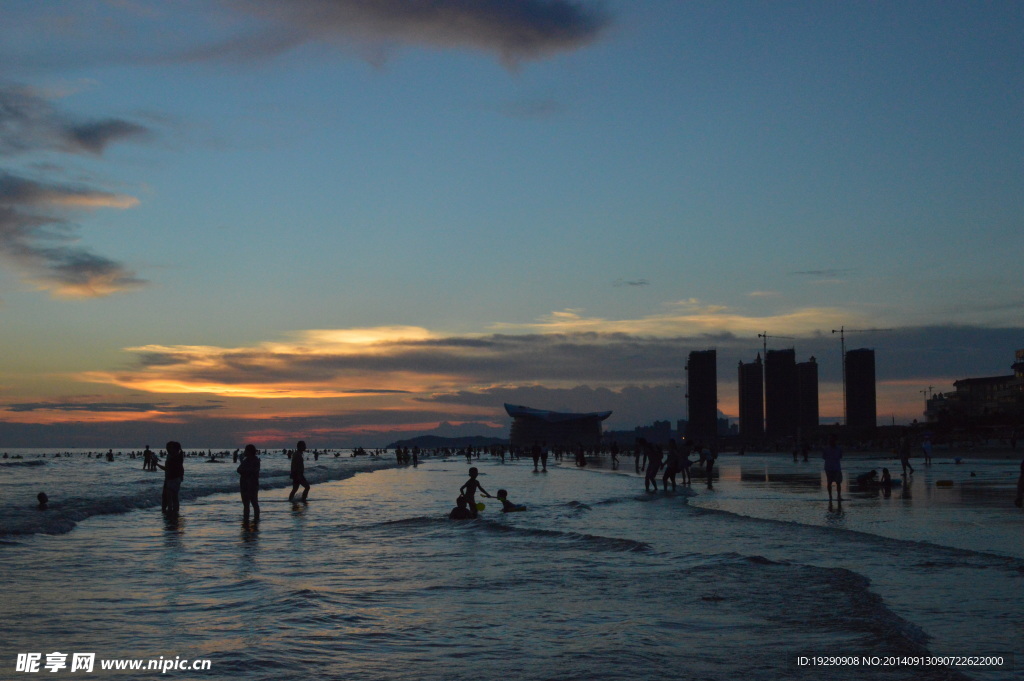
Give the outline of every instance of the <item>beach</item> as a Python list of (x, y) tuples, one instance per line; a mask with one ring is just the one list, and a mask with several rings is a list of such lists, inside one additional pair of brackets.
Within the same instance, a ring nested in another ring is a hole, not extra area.
[[(243, 522), (234, 466), (187, 459), (181, 516), (165, 517), (143, 498), (136, 507), (112, 508), (109, 500), (160, 478), (129, 469), (137, 462), (70, 459), (4, 470), (4, 504), (14, 491), (36, 489), (21, 478), (46, 479), (43, 468), (89, 480), (76, 509), (92, 494), (102, 512), (3, 537), (0, 549), (11, 589), (0, 607), (0, 621), (9, 623), (0, 676), (14, 678), (19, 653), (94, 653), (97, 660), (208, 660), (209, 670), (172, 670), (164, 674), (97, 669), (94, 677), (405, 679), (820, 679), (1019, 679), (1016, 661), (1022, 659), (1024, 554), (1023, 513), (1012, 504), (1018, 461), (974, 458), (958, 465), (939, 453), (930, 468), (914, 458), (914, 478), (890, 493), (844, 485), (844, 504), (829, 505), (818, 455), (794, 463), (789, 455), (722, 455), (710, 488), (701, 477), (671, 493), (646, 494), (631, 457), (613, 471), (606, 459), (591, 459), (586, 469), (552, 461), (548, 473), (533, 473), (532, 461), (473, 460), (488, 493), (504, 488), (527, 512), (503, 514), (493, 498), (475, 521), (446, 519), (469, 468), (463, 456), (398, 467), (392, 459), (307, 458), (312, 490), (307, 504), (287, 503), (286, 461), (280, 452), (262, 457), (271, 489), (262, 490), (260, 523)], [(843, 460), (848, 482), (859, 472), (892, 464), (892, 458), (856, 452)], [(944, 658), (1003, 659), (1002, 666), (924, 664)], [(22, 516), (3, 506), (0, 527), (28, 529)], [(50, 493), (56, 517), (65, 498)], [(844, 665), (816, 666), (815, 660), (846, 660)]]

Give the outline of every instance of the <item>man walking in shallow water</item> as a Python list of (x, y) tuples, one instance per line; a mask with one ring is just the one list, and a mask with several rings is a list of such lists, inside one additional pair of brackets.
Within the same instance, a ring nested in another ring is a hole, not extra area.
[(292, 454), (290, 476), (293, 482), (293, 486), (288, 498), (289, 501), (293, 501), (296, 493), (300, 485), (304, 488), (300, 501), (306, 501), (310, 490), (310, 486), (304, 475), (304, 465), (303, 454), (306, 450), (306, 443), (303, 441), (298, 441), (296, 451)]

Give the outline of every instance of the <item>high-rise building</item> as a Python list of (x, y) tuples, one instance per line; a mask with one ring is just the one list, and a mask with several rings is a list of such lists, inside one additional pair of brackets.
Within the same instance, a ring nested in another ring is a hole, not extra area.
[(799, 421), (797, 372), (794, 349), (785, 350), (767, 350), (765, 358), (765, 425), (766, 437), (770, 440), (778, 440), (783, 438), (796, 436)]
[(738, 372), (739, 400), (739, 423), (740, 435), (744, 443), (760, 443), (764, 438), (765, 433), (764, 425), (763, 368), (762, 357), (758, 354), (756, 360), (750, 363), (739, 362)]
[(689, 440), (715, 440), (717, 432), (717, 354), (715, 349), (690, 352), (686, 367), (688, 384), (687, 398), (688, 402), (688, 419), (686, 436)]
[(798, 422), (799, 434), (803, 440), (813, 438), (819, 424), (818, 377), (818, 367), (813, 356), (806, 362), (798, 363), (796, 367), (798, 392)]
[(851, 430), (874, 429), (877, 424), (876, 405), (875, 354), (873, 349), (857, 349), (847, 351), (844, 360), (846, 392), (846, 424)]

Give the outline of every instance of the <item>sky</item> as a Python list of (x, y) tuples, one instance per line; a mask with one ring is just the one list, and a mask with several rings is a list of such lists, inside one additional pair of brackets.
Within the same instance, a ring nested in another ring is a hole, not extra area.
[(926, 393), (951, 391), (959, 378), (1010, 374), (1014, 350), (1024, 347), (1024, 280), (1020, 272), (1024, 209), (1024, 5), (1018, 2), (723, 2), (544, 0), (4, 0), (0, 10), (0, 447), (130, 447), (177, 438), (188, 447), (282, 446), (304, 437), (312, 447), (377, 446), (411, 434), (507, 434), (505, 402), (553, 410), (614, 411), (605, 427), (619, 429), (686, 417), (686, 358), (691, 350), (718, 350), (719, 409), (737, 416), (737, 365), (768, 348), (795, 348), (798, 361), (817, 358), (823, 421), (842, 419), (841, 345), (876, 349), (879, 423), (921, 419)]

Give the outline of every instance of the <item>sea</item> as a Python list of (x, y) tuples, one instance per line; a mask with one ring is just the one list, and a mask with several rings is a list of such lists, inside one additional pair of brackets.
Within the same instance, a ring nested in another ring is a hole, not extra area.
[[(261, 520), (244, 519), (232, 458), (187, 457), (180, 515), (171, 518), (159, 511), (162, 472), (142, 471), (142, 461), (118, 452), (113, 462), (82, 451), (12, 450), (0, 463), (0, 569), (5, 585), (0, 603), (0, 680), (29, 678), (438, 680), (579, 680), (974, 679), (985, 681), (1024, 678), (1024, 512), (1012, 504), (1020, 461), (938, 458), (902, 480), (898, 463), (886, 455), (858, 454), (844, 458), (843, 503), (829, 502), (818, 455), (806, 462), (771, 454), (722, 454), (710, 481), (700, 476), (669, 491), (647, 492), (633, 459), (548, 462), (548, 472), (534, 472), (532, 460), (427, 456), (416, 465), (398, 465), (394, 456), (307, 455), (306, 470), (312, 488), (306, 503), (289, 502), (288, 460), (281, 450), (262, 453)], [(488, 494), (502, 489), (526, 511), (504, 514), (496, 500), (477, 496), (486, 506), (473, 521), (447, 519), (472, 464)], [(858, 473), (888, 467), (900, 485), (889, 491), (849, 483)], [(35, 507), (40, 490), (51, 499), (45, 511)], [(141, 669), (103, 668), (139, 663)]]

